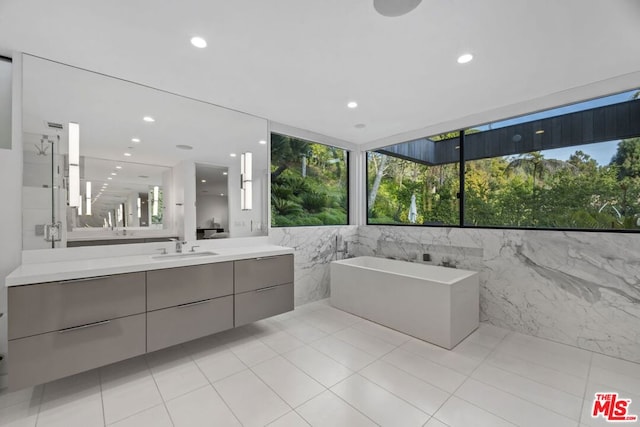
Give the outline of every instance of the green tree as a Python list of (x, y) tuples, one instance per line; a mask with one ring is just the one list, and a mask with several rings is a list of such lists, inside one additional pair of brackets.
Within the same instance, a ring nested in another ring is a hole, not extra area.
[(619, 167), (618, 175), (620, 179), (627, 177), (635, 178), (640, 177), (640, 137), (621, 140), (618, 145), (616, 153), (612, 158), (611, 163)]
[(303, 156), (307, 156), (311, 154), (310, 149), (310, 143), (304, 140), (287, 136), (276, 134), (272, 134), (271, 143), (271, 181), (276, 181), (279, 176), (287, 169), (300, 162)]

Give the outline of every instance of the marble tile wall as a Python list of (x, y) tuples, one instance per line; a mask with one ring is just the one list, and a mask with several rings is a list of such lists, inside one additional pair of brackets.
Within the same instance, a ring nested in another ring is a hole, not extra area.
[(498, 326), (640, 363), (640, 236), (634, 234), (439, 228), (380, 226), (360, 226), (354, 253), (358, 255), (374, 255), (422, 262), (422, 253), (429, 253), (432, 258), (431, 265), (447, 261), (461, 268), (479, 271), (481, 283), (481, 318)]
[(295, 282), (295, 305), (299, 305), (325, 298), (329, 296), (329, 266), (331, 261), (344, 258), (346, 254), (336, 251), (344, 249), (345, 241), (350, 252), (354, 249), (357, 243), (358, 233), (358, 226), (325, 226), (321, 227), (299, 227), (271, 228), (269, 232), (269, 243), (295, 248), (294, 266)]

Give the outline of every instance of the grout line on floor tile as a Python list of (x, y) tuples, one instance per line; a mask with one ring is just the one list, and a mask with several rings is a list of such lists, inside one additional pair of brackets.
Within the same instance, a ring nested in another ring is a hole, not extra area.
[(98, 368), (98, 379), (100, 392), (100, 396), (102, 413), (103, 422), (103, 426), (106, 426), (106, 418), (104, 400), (103, 388), (102, 379), (102, 369)]
[[(380, 425), (378, 423), (366, 414), (357, 408), (355, 407), (335, 393), (330, 389), (328, 389), (329, 392), (355, 410), (371, 421), (376, 425)], [(355, 375), (355, 373), (352, 375), (351, 376)]]
[(584, 413), (584, 405), (587, 398), (586, 394), (589, 387), (591, 372), (593, 365), (593, 358), (594, 354), (592, 351), (589, 363), (589, 368), (586, 379), (584, 389), (583, 396), (581, 404), (580, 415), (578, 422), (579, 427)]
[[(449, 393), (449, 397), (436, 409), (432, 415), (434, 417), (440, 410), (471, 377), (476, 370), (484, 363), (485, 363), (492, 353), (493, 354), (500, 345), (512, 332), (508, 332), (508, 333), (504, 335), (496, 345), (485, 357), (469, 374), (465, 374), (466, 376), (465, 380), (452, 392), (444, 391)], [(497, 415), (483, 408), (481, 408), (476, 405), (475, 406), (485, 411), (497, 416)], [(461, 397), (455, 396), (459, 399)], [(469, 403), (473, 405), (471, 402), (467, 402)], [(436, 386), (430, 383), (429, 384)], [(498, 418), (505, 419), (500, 417)]]
[(42, 409), (43, 402), (47, 384), (46, 383), (42, 385), (42, 392), (39, 401), (38, 406), (38, 410), (36, 415), (36, 419), (33, 427), (37, 427), (39, 421), (40, 413)]
[[(195, 364), (197, 368), (206, 379), (209, 384), (214, 391), (229, 410), (230, 412), (238, 422), (241, 426), (242, 424), (239, 418), (226, 401), (208, 377), (202, 370), (198, 364), (189, 352), (187, 352), (189, 359)], [(247, 365), (231, 351), (231, 349), (227, 347), (227, 350), (231, 352), (245, 367), (245, 368), (250, 369)], [(243, 371), (239, 371), (222, 378), (221, 377), (218, 381), (228, 378)]]
[(144, 360), (145, 365), (149, 371), (150, 374), (152, 379), (153, 380), (159, 395), (160, 395), (162, 402), (169, 417), (170, 423), (171, 421), (172, 426), (175, 426), (175, 423), (167, 406), (164, 397), (161, 392), (156, 380), (155, 376), (153, 375), (153, 371), (152, 371), (146, 354), (145, 353)]

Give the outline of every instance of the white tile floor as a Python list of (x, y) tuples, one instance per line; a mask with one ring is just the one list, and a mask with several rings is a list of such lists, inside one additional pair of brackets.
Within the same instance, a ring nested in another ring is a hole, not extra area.
[(504, 330), (484, 324), (451, 352), (332, 308), (326, 300), (297, 308), (293, 312), (172, 348), (37, 387), (12, 393), (0, 392), (0, 427), (60, 427), (116, 426), (120, 427), (245, 426), (366, 426), (373, 425), (441, 427), (446, 426), (562, 426), (585, 427), (608, 425), (602, 418), (592, 419), (590, 413), (594, 393), (616, 391), (623, 397), (632, 399), (631, 413), (640, 415), (640, 365)]

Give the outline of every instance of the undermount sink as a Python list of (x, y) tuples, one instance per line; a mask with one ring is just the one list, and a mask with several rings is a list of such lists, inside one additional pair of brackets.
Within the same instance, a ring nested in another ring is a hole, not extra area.
[(203, 251), (199, 252), (190, 252), (176, 253), (156, 255), (151, 257), (152, 259), (159, 260), (175, 259), (188, 258), (219, 255), (218, 253), (210, 251)]

